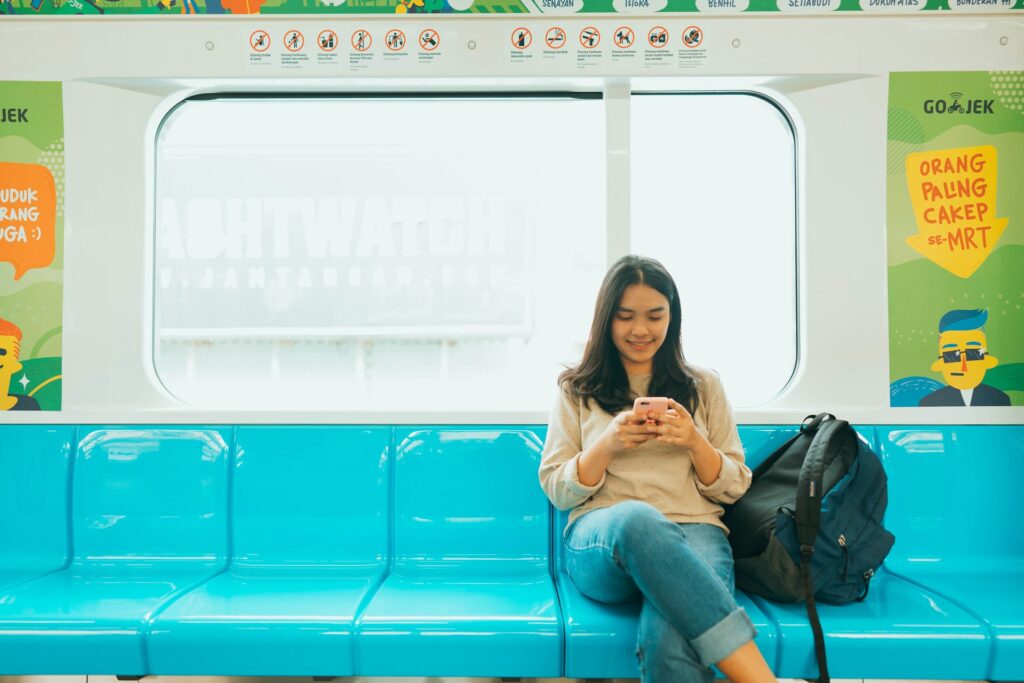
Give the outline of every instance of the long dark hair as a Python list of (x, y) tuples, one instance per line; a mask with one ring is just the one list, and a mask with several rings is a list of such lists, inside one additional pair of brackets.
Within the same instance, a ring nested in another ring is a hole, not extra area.
[(580, 363), (568, 368), (559, 375), (558, 382), (576, 397), (595, 401), (607, 412), (613, 414), (632, 407), (633, 400), (626, 371), (611, 337), (612, 321), (626, 288), (635, 284), (643, 284), (656, 290), (668, 299), (670, 319), (665, 339), (653, 358), (651, 379), (647, 395), (672, 397), (694, 414), (699, 404), (699, 377), (686, 364), (681, 345), (681, 308), (677, 286), (661, 262), (647, 257), (627, 255), (613, 264), (603, 280), (597, 299), (590, 334)]

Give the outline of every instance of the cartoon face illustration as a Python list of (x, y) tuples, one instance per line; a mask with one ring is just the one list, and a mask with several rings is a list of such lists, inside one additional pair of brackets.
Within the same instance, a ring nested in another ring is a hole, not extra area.
[(10, 381), (12, 375), (22, 369), (22, 365), (19, 360), (19, 341), (15, 336), (9, 335), (0, 335), (0, 387), (6, 388)]
[(988, 406), (1011, 406), (1011, 397), (998, 387), (982, 383), (988, 370), (998, 365), (998, 359), (988, 354), (988, 341), (983, 328), (988, 319), (988, 311), (984, 309), (960, 309), (947, 311), (939, 321), (938, 356), (930, 367), (932, 371), (941, 373), (947, 384), (920, 398), (917, 405), (925, 407)]
[(939, 334), (939, 356), (930, 368), (934, 371), (941, 372), (947, 384), (961, 390), (972, 389), (981, 384), (987, 371), (998, 364), (998, 359), (988, 354), (986, 335), (979, 329), (972, 330), (948, 330)]
[(10, 323), (0, 320), (0, 410), (9, 410), (16, 402), (16, 398), (8, 396), (8, 389), (13, 375), (22, 369), (22, 365), (19, 359), (20, 331)]

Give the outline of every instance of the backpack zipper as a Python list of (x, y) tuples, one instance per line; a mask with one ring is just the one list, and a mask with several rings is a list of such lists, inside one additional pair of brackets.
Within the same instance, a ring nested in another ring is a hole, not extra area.
[[(845, 534), (841, 534), (839, 544), (844, 553), (844, 564), (843, 579), (846, 580), (848, 569), (848, 560), (847, 547), (851, 545), (856, 545), (871, 526), (871, 519), (882, 502), (883, 495), (879, 493), (873, 502), (870, 514), (861, 527), (855, 532), (853, 541), (847, 541)], [(885, 474), (883, 470), (876, 474), (868, 488), (873, 491), (877, 491), (879, 483)]]
[(847, 581), (848, 569), (848, 551), (846, 538), (844, 534), (840, 534), (837, 540), (843, 554), (843, 567), (841, 577), (844, 583)]

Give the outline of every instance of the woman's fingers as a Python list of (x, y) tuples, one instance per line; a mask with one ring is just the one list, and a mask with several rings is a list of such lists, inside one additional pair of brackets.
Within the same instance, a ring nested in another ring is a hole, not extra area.
[(685, 415), (689, 416), (690, 414), (686, 407), (685, 407), (673, 399), (670, 398), (669, 401), (670, 408), (675, 410), (680, 416)]

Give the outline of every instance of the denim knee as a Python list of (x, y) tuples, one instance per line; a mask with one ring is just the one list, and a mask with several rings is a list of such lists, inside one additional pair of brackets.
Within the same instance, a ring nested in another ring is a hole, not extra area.
[(666, 533), (679, 535), (677, 527), (652, 505), (639, 501), (626, 501), (615, 505), (611, 509), (612, 513), (608, 531), (613, 550), (620, 552), (635, 548), (639, 542), (650, 542), (654, 537)]

